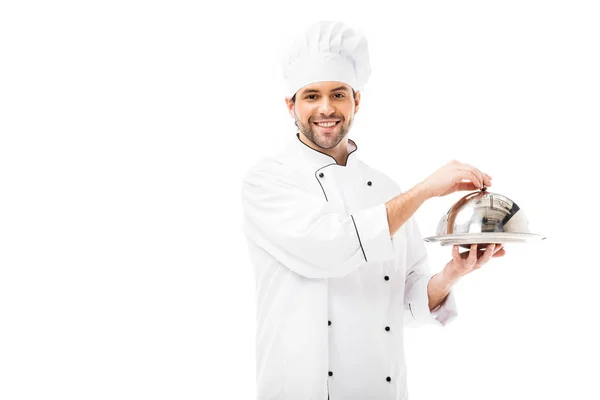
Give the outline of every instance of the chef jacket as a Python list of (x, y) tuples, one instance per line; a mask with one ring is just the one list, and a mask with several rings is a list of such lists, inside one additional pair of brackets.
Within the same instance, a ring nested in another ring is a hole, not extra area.
[(259, 400), (347, 400), (356, 399), (395, 400), (408, 398), (403, 329), (407, 324), (430, 324), (444, 326), (457, 316), (453, 290), (441, 305), (430, 312), (427, 285), (433, 275), (429, 270), (425, 245), (413, 216), (390, 238), (385, 203), (402, 192), (398, 184), (381, 172), (368, 166), (358, 158), (356, 143), (349, 138), (346, 166), (338, 164), (334, 158), (304, 144), (297, 134), (276, 155), (262, 158), (249, 169), (242, 183), (243, 227), (256, 277), (256, 374)]

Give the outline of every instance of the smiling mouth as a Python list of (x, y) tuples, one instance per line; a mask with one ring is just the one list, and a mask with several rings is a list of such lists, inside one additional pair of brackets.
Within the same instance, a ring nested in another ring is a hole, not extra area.
[(331, 130), (337, 126), (340, 122), (341, 121), (338, 121), (333, 124), (329, 123), (322, 125), (318, 123), (313, 122), (314, 125), (322, 129), (323, 130)]

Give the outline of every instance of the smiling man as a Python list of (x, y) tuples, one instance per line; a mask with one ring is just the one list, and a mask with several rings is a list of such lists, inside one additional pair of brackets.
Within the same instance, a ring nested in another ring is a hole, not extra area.
[(457, 316), (455, 299), (451, 288), (460, 278), (504, 253), (502, 246), (488, 246), (485, 251), (478, 251), (476, 244), (469, 252), (458, 253), (458, 246), (453, 247), (451, 259), (439, 273), (430, 273), (426, 250), (413, 214), (427, 199), (463, 190), (474, 190), (491, 185), (491, 177), (472, 166), (455, 161), (446, 164), (410, 190), (403, 192), (396, 182), (383, 173), (370, 167), (359, 158), (357, 145), (348, 135), (360, 103), (360, 91), (370, 74), (366, 39), (350, 27), (340, 22), (322, 22), (310, 26), (284, 63), (284, 74), (288, 85), (287, 108), (299, 130), (281, 152), (261, 160), (248, 171), (242, 184), (243, 226), (256, 275), (257, 305), (256, 360), (258, 399), (263, 400), (403, 400), (408, 398), (403, 336), (404, 326), (411, 324), (430, 324), (444, 326)]
[[(305, 144), (318, 151), (325, 150), (325, 153), (330, 155), (341, 165), (345, 165), (346, 147), (348, 140), (347, 136), (354, 119), (354, 115), (358, 110), (360, 99), (360, 93), (356, 93), (349, 85), (338, 82), (320, 82), (303, 88), (290, 99), (286, 98), (287, 107), (295, 120), (296, 125), (302, 133), (299, 138)], [(306, 121), (299, 120), (298, 115), (307, 116)], [(319, 115), (314, 115), (315, 111)], [(295, 101), (297, 96), (299, 100)]]

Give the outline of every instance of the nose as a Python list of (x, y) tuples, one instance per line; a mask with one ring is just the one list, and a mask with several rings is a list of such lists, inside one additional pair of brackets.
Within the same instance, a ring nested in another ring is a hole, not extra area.
[(321, 101), (319, 105), (318, 110), (321, 114), (328, 116), (332, 115), (335, 111), (330, 101), (330, 99), (325, 96), (323, 96), (323, 101)]

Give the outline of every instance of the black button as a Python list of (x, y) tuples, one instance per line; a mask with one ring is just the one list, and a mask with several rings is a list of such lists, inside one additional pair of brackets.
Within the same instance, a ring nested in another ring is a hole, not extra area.
[(388, 326), (386, 326), (385, 329), (386, 331), (390, 331), (390, 327)]
[(390, 279), (388, 278), (390, 277), (386, 276), (383, 278), (387, 281)]
[(325, 174), (321, 172), (319, 175), (320, 178), (321, 176), (321, 179), (324, 175)]
[(369, 180), (367, 183), (368, 186), (371, 186), (372, 184), (371, 180), (370, 182)]
[(386, 379), (389, 383), (391, 381), (391, 377), (388, 376)]
[(329, 371), (329, 376), (333, 376), (333, 372), (331, 371)]
[(332, 325), (331, 324), (331, 321), (328, 321), (328, 326)]

